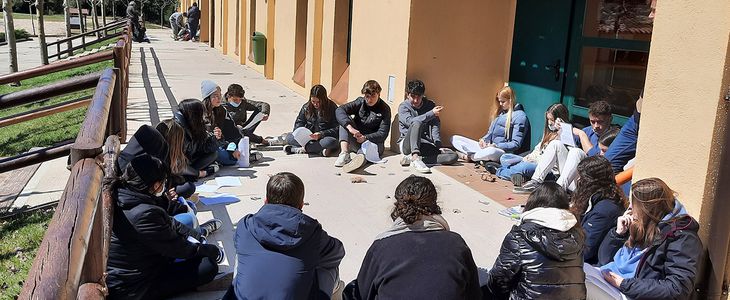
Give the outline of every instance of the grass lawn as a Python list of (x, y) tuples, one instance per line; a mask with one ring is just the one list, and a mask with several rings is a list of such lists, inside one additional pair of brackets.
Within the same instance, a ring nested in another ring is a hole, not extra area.
[[(85, 115), (86, 108), (77, 109), (32, 120), (9, 126), (0, 129), (0, 156), (13, 156), (27, 151), (33, 147), (40, 147), (49, 146), (62, 141), (75, 138)], [(46, 85), (50, 83), (76, 76), (97, 72), (113, 65), (112, 61), (105, 61), (83, 67), (50, 74), (23, 81), (21, 87), (0, 86), (0, 95), (33, 87)], [(43, 101), (17, 107), (0, 110), (0, 118), (65, 101), (85, 97), (89, 97), (93, 94), (94, 88), (87, 90), (73, 93)]]
[(53, 209), (46, 209), (19, 215), (7, 220), (0, 220), (0, 299), (15, 299), (20, 292), (23, 284), (30, 269), (38, 247), (39, 247), (54, 211)]

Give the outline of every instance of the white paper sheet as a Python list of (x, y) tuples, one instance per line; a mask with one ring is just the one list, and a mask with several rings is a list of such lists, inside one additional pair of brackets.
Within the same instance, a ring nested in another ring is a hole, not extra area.
[(574, 137), (572, 133), (573, 126), (571, 124), (567, 123), (561, 123), (560, 128), (560, 139), (563, 144), (567, 146), (574, 147), (576, 147), (575, 141)]
[(234, 176), (223, 176), (219, 177), (216, 177), (215, 180), (218, 186), (222, 187), (227, 186), (242, 186), (241, 182), (239, 178)]
[(196, 186), (196, 192), (203, 193), (213, 193), (217, 191), (220, 186), (216, 184), (217, 185), (207, 184), (204, 184)]
[(204, 196), (200, 196), (200, 202), (201, 202), (207, 206), (215, 205), (220, 204), (226, 204), (235, 203), (240, 201), (241, 200), (234, 195), (230, 194), (218, 194), (208, 197)]
[(364, 154), (367, 161), (378, 164), (387, 162), (387, 160), (379, 158), (378, 146), (370, 141), (366, 141), (361, 145), (361, 149), (357, 152)]
[(626, 296), (622, 294), (619, 290), (606, 281), (603, 277), (599, 268), (594, 267), (589, 264), (584, 263), (584, 270), (586, 277), (586, 284), (591, 284), (600, 289), (607, 295), (599, 295), (602, 297), (597, 297), (594, 295), (587, 295), (589, 299), (605, 299), (628, 300)]
[(251, 120), (243, 129), (245, 130), (250, 128), (258, 123), (263, 119), (264, 115), (263, 113), (258, 113), (254, 115)]
[(310, 130), (304, 127), (299, 127), (292, 132), (292, 134), (299, 145), (303, 147), (310, 141), (313, 139), (309, 136), (313, 133)]

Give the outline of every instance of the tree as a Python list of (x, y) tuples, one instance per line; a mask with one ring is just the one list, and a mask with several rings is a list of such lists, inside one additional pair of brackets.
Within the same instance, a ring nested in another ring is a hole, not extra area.
[(9, 48), (10, 63), (9, 68), (9, 72), (14, 73), (18, 71), (17, 48), (16, 49), (15, 31), (12, 14), (13, 0), (2, 0), (3, 8), (4, 19), (6, 32), (6, 38)]
[(38, 21), (39, 25), (38, 28), (38, 35), (39, 45), (40, 49), (41, 61), (43, 65), (48, 65), (48, 52), (46, 44), (45, 32), (44, 27), (44, 0), (36, 0), (35, 4), (36, 6), (36, 11), (38, 15)]

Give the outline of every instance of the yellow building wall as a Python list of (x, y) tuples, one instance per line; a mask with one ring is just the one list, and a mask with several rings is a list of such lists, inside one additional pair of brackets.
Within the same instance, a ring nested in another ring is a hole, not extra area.
[(245, 64), (261, 74), (264, 74), (264, 65), (257, 65), (252, 61), (248, 59), (251, 47), (251, 35), (254, 31), (263, 33), (268, 39), (269, 35), (267, 28), (267, 22), (268, 18), (267, 13), (267, 0), (246, 0), (250, 2), (255, 2), (255, 5), (247, 5), (246, 10), (247, 13), (245, 19), (246, 24), (250, 24), (250, 18), (253, 9), (255, 14), (254, 27), (248, 27), (245, 41), (246, 48), (245, 57)]
[(240, 27), (239, 26), (237, 16), (241, 17), (243, 16), (239, 16), (240, 6), (242, 0), (227, 0), (227, 10), (225, 11), (226, 19), (225, 27), (226, 25), (226, 54), (231, 57), (235, 59), (235, 61), (239, 61), (239, 57), (237, 45), (238, 44)]
[(202, 0), (198, 1), (198, 5), (201, 12), (201, 19), (199, 23), (200, 38), (200, 42), (208, 42), (210, 38), (209, 26), (211, 17), (210, 6), (210, 2), (214, 0)]
[(300, 94), (304, 94), (305, 89), (294, 82), (292, 78), (295, 70), (295, 40), (296, 28), (295, 24), (296, 16), (296, 0), (288, 1), (276, 1), (274, 44), (274, 79)]
[(223, 11), (224, 5), (223, 0), (212, 0), (214, 3), (212, 10), (212, 12), (214, 15), (214, 20), (213, 25), (211, 29), (211, 34), (214, 38), (213, 43), (213, 47), (222, 51), (223, 41), (223, 24), (224, 18)]
[[(412, 2), (411, 19), (408, 49), (408, 64), (407, 79), (421, 79), (426, 85), (426, 95), (445, 107), (440, 116), (442, 126), (441, 137), (444, 144), (450, 144), (450, 137), (454, 134), (477, 138), (485, 133), (491, 121), (491, 114), (494, 109), (494, 93), (508, 81), (509, 63), (516, 2), (512, 0), (462, 0), (446, 6), (439, 0), (420, 0)], [(397, 105), (404, 99), (403, 89), (398, 89)], [(445, 23), (438, 20), (450, 20)]]
[(322, 12), (322, 32), (321, 49), (320, 74), (319, 83), (323, 85), (329, 93), (331, 91), (334, 83), (332, 79), (332, 64), (334, 52), (333, 48), (334, 44), (333, 38), (334, 32), (335, 6), (336, 1), (324, 1)]
[[(348, 90), (350, 101), (361, 95), (360, 90), (366, 81), (372, 79), (377, 81), (382, 87), (381, 97), (391, 108), (392, 117), (394, 118), (397, 112), (397, 107), (403, 98), (403, 92), (405, 88), (406, 70), (408, 52), (410, 0), (370, 0), (366, 1), (354, 1), (352, 25), (351, 58)], [(395, 76), (392, 102), (387, 99), (389, 84), (389, 76)]]

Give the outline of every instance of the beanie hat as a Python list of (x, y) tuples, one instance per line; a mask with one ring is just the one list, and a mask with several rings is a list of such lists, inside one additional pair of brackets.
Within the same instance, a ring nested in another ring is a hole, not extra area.
[(161, 160), (164, 164), (169, 165), (169, 147), (167, 142), (161, 132), (150, 126), (145, 124), (140, 127), (134, 134), (125, 148), (121, 152), (117, 160), (120, 170), (124, 170), (126, 166), (134, 157), (146, 154), (148, 154)]
[(210, 80), (203, 80), (201, 83), (201, 91), (202, 99), (206, 99), (207, 98), (211, 95), (217, 90), (218, 86), (216, 83)]
[(161, 181), (165, 178), (166, 173), (162, 164), (160, 160), (153, 157), (147, 154), (135, 157), (130, 163), (132, 167), (137, 174), (147, 186), (151, 186), (155, 183)]

